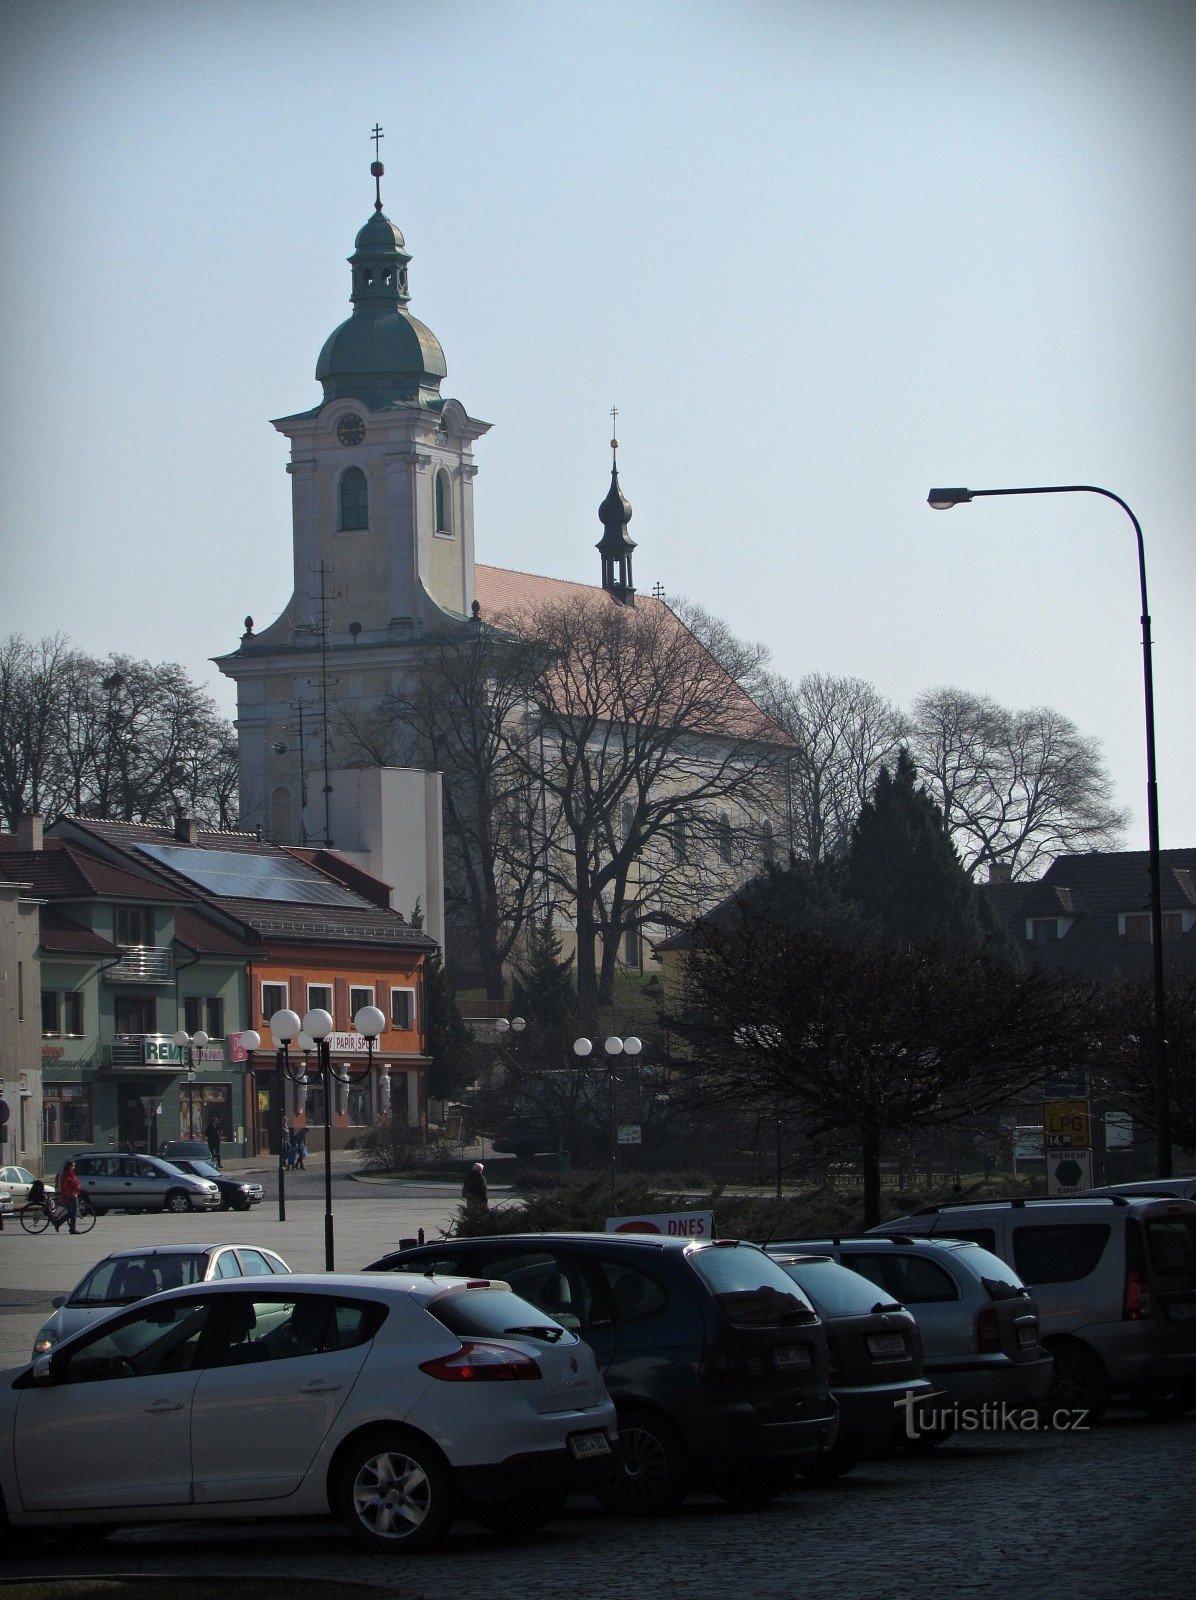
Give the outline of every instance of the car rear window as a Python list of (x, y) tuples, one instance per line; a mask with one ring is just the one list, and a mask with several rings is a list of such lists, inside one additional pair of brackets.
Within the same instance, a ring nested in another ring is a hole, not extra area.
[(568, 1332), (551, 1317), (511, 1291), (503, 1289), (470, 1289), (449, 1292), (425, 1303), (427, 1311), (457, 1336), (499, 1336), (516, 1332), (556, 1342)]
[(952, 1253), (955, 1259), (962, 1261), (981, 1278), (991, 1298), (995, 1300), (1004, 1299), (1024, 1294), (1025, 1286), (1010, 1266), (995, 1254), (980, 1246), (965, 1243), (964, 1248)]
[(956, 1226), (949, 1228), (935, 1228), (934, 1237), (974, 1243), (991, 1252), (996, 1250), (996, 1233), (994, 1229), (981, 1226), (963, 1227)]
[(1151, 1267), (1157, 1279), (1165, 1279), (1168, 1289), (1196, 1289), (1196, 1219), (1189, 1217), (1149, 1219), (1146, 1223), (1147, 1246)]
[(879, 1293), (875, 1284), (828, 1258), (780, 1262), (785, 1271), (796, 1282), (823, 1317), (839, 1317), (871, 1314), (880, 1303), (893, 1304), (887, 1294)]
[(1106, 1223), (1044, 1224), (1034, 1226), (1024, 1225), (1013, 1229), (1014, 1262), (1019, 1275), (1030, 1285), (1077, 1281), (1091, 1274), (1099, 1263), (1111, 1234), (1111, 1226)]
[(796, 1284), (772, 1258), (753, 1246), (715, 1244), (687, 1251), (687, 1260), (713, 1293), (720, 1310), (734, 1324), (741, 1326), (776, 1326), (808, 1321), (815, 1315), (812, 1305)]
[(76, 1288), (70, 1297), (70, 1304), (92, 1306), (129, 1304), (165, 1289), (189, 1286), (203, 1280), (206, 1260), (202, 1254), (176, 1254), (156, 1256), (148, 1254), (141, 1256), (116, 1257), (99, 1263)]
[(854, 1251), (843, 1256), (844, 1264), (887, 1291), (891, 1297), (906, 1306), (954, 1301), (961, 1297), (958, 1287), (951, 1274), (936, 1262), (918, 1255), (895, 1251), (872, 1254)]

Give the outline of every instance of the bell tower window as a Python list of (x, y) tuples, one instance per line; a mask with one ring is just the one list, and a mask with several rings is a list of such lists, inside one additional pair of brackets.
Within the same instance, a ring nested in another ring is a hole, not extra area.
[(342, 531), (367, 530), (369, 525), (368, 514), (368, 487), (364, 471), (360, 467), (351, 466), (345, 470), (340, 481), (339, 493), (340, 527)]
[(434, 496), (435, 532), (440, 535), (451, 537), (453, 532), (452, 523), (451, 484), (447, 471), (441, 469), (436, 472), (434, 483)]

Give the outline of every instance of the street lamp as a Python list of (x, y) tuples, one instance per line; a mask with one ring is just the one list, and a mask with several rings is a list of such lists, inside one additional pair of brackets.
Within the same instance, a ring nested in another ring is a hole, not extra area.
[(332, 1067), (329, 1037), (334, 1029), (333, 1015), (321, 1008), (310, 1009), (300, 1022), (293, 1012), (296, 1029), (312, 1041), (323, 1086), (324, 1114), (325, 1262), (327, 1271), (334, 1271), (334, 1225), (332, 1209), (331, 1137), (332, 1091), (334, 1083), (345, 1086), (364, 1081), (371, 1076), (375, 1043), (387, 1023), (384, 1013), (375, 1005), (360, 1008), (353, 1019), (355, 1029), (366, 1041), (368, 1059), (364, 1068), (354, 1072), (344, 1063), (339, 1071)]
[(278, 1161), (279, 1221), (285, 1221), (285, 1132), (284, 1113), (285, 1087), (287, 1080), (298, 1081), (290, 1066), (289, 1053), (290, 1045), (300, 1039), (302, 1023), (297, 1013), (286, 1007), (272, 1014), (269, 1025), (276, 1046), (277, 1108), (274, 1120), (275, 1124)]
[[(618, 1158), (616, 1107), (616, 1086), (618, 1079), (618, 1063), (620, 1055), (630, 1057), (632, 1066), (636, 1066), (636, 1060), (643, 1048), (641, 1040), (633, 1035), (625, 1038), (611, 1036), (606, 1038), (603, 1048), (606, 1056), (604, 1068), (608, 1076), (609, 1104), (609, 1149), (611, 1205), (614, 1206), (619, 1163)], [(584, 1062), (592, 1055), (594, 1047), (590, 1039), (582, 1037), (574, 1041), (573, 1049), (580, 1062)]]
[(1152, 650), (1143, 536), (1138, 519), (1125, 501), (1111, 491), (1094, 485), (1077, 484), (982, 490), (971, 490), (961, 487), (931, 489), (927, 501), (934, 510), (946, 510), (982, 497), (1076, 493), (1093, 493), (1117, 503), (1133, 523), (1137, 546), (1140, 593), (1146, 736), (1148, 846), (1154, 1011), (1153, 1054), (1158, 1177), (1168, 1178), (1172, 1175), (1170, 1097), (1168, 1078), (1162, 938), (1161, 876), (1155, 743)]

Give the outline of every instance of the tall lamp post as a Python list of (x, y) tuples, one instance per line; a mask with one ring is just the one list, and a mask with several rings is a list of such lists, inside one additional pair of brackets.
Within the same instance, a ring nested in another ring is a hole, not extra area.
[(1076, 493), (1093, 493), (1115, 502), (1125, 511), (1133, 525), (1137, 546), (1140, 593), (1146, 734), (1148, 844), (1154, 1013), (1153, 1062), (1158, 1177), (1168, 1178), (1172, 1175), (1170, 1097), (1168, 1078), (1162, 933), (1161, 880), (1155, 741), (1152, 652), (1143, 535), (1137, 518), (1126, 502), (1111, 491), (1094, 485), (1078, 484), (978, 490), (956, 487), (931, 489), (927, 501), (934, 510), (946, 510), (982, 497)]
[[(608, 1078), (609, 1102), (609, 1142), (610, 1190), (612, 1209), (614, 1205), (619, 1165), (616, 1108), (616, 1089), (620, 1056), (629, 1056), (633, 1067), (637, 1065), (636, 1059), (642, 1051), (642, 1041), (633, 1035), (626, 1038), (610, 1036), (604, 1042), (605, 1068)], [(586, 1062), (593, 1052), (594, 1046), (590, 1039), (583, 1037), (574, 1041), (573, 1049), (580, 1062)]]
[[(327, 1271), (334, 1271), (334, 1223), (332, 1207), (331, 1133), (333, 1085), (348, 1085), (364, 1081), (371, 1076), (375, 1043), (387, 1023), (384, 1013), (374, 1005), (360, 1008), (353, 1019), (356, 1031), (365, 1039), (368, 1059), (364, 1068), (355, 1071), (345, 1066), (340, 1072), (332, 1066), (330, 1039), (334, 1026), (333, 1015), (321, 1008), (310, 1009), (301, 1020), (294, 1012), (276, 1013), (270, 1024), (273, 1033), (275, 1020), (283, 1021), (286, 1034), (291, 1038), (306, 1036), (314, 1050), (323, 1087), (324, 1113), (325, 1266)], [(308, 1074), (291, 1072), (289, 1061), (284, 1061), (285, 1069), (294, 1082), (305, 1081)]]

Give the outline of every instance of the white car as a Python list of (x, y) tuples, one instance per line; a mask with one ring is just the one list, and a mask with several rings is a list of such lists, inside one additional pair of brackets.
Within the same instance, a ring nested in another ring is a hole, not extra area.
[(588, 1470), (608, 1464), (617, 1436), (615, 1412), (590, 1347), (498, 1281), (417, 1275), (320, 1274), (214, 1281), (154, 1296), (83, 1331), (31, 1365), (0, 1374), (0, 1518), (17, 1527), (96, 1532), (136, 1523), (340, 1515), (360, 1543), (389, 1553), (423, 1550), (441, 1541), (460, 1512), (502, 1531), (529, 1530), (548, 1522)]
[[(8, 1191), (16, 1208), (20, 1208), (28, 1201), (30, 1189), (37, 1180), (34, 1173), (19, 1165), (0, 1166), (0, 1190)], [(48, 1190), (53, 1190), (53, 1182), (46, 1184)]]
[(56, 1309), (35, 1337), (31, 1358), (37, 1359), (78, 1331), (119, 1309), (159, 1292), (215, 1279), (288, 1274), (290, 1270), (285, 1261), (273, 1251), (248, 1245), (218, 1244), (200, 1245), (178, 1244), (154, 1247), (126, 1249), (106, 1256), (91, 1269), (69, 1294), (55, 1296), (51, 1303)]

